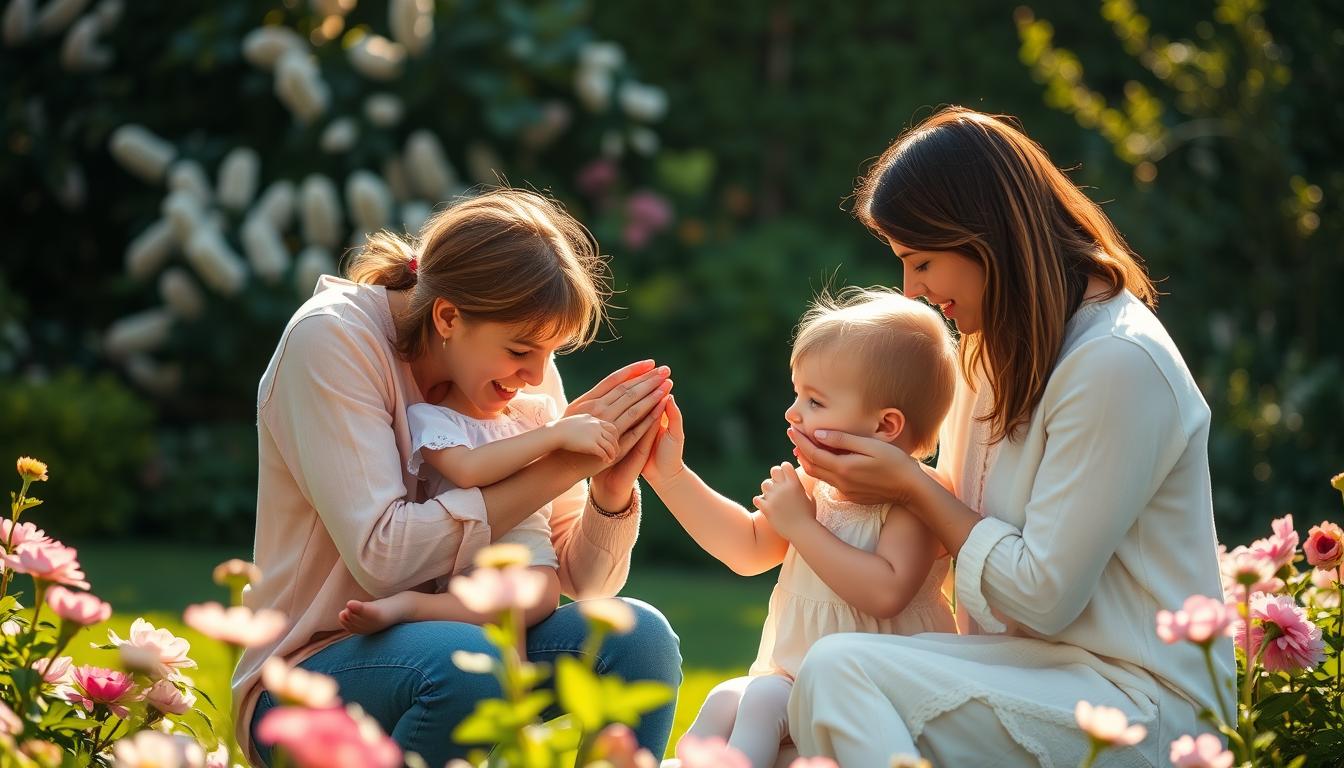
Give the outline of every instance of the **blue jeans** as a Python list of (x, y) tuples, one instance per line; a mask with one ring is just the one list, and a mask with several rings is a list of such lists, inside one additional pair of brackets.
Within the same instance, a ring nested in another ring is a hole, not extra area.
[[(487, 642), (479, 626), (455, 622), (421, 622), (395, 625), (375, 635), (349, 637), (324, 649), (299, 664), (302, 668), (336, 678), (343, 701), (358, 704), (406, 751), (418, 753), (431, 766), (443, 766), (449, 759), (465, 756), (470, 745), (455, 744), (450, 736), (456, 725), (474, 710), (477, 701), (502, 695), (494, 675), (467, 673), (455, 667), (450, 658), (453, 651), (464, 650), (499, 656), (495, 648)], [(635, 610), (637, 622), (630, 634), (607, 636), (596, 663), (598, 674), (614, 674), (626, 680), (655, 680), (677, 689), (682, 681), (679, 639), (661, 613), (649, 604), (623, 597)], [(587, 622), (573, 603), (560, 607), (552, 616), (528, 630), (527, 649), (529, 660), (553, 664), (560, 654), (578, 655), (587, 633)], [(643, 716), (634, 731), (639, 743), (661, 759), (671, 732), (675, 701)], [(263, 690), (251, 724), (256, 749), (269, 766), (270, 749), (255, 740), (256, 727), (262, 717), (276, 702)], [(548, 719), (561, 713), (557, 710), (545, 713)]]

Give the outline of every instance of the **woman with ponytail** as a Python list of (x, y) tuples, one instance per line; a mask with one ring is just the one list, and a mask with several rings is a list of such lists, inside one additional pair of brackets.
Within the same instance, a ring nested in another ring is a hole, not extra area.
[[(462, 672), (450, 661), (454, 650), (489, 652), (481, 627), (461, 620), (397, 624), (374, 634), (349, 634), (337, 619), (350, 601), (369, 601), (420, 588), (463, 569), (476, 553), (548, 505), (556, 590), (574, 598), (614, 595), (624, 584), (639, 520), (638, 475), (649, 453), (671, 384), (668, 370), (645, 360), (620, 369), (572, 402), (566, 401), (552, 355), (591, 342), (603, 322), (608, 277), (596, 244), (583, 226), (541, 195), (506, 188), (463, 200), (430, 218), (416, 241), (384, 232), (373, 236), (348, 264), (347, 279), (323, 276), (314, 295), (292, 318), (258, 387), (259, 491), (254, 559), (266, 577), (244, 597), (248, 607), (282, 610), (292, 623), (278, 641), (246, 651), (233, 677), (238, 738), (264, 763), (269, 751), (250, 739), (255, 726), (276, 701), (259, 686), (261, 666), (270, 657), (336, 678), (344, 701), (357, 703), (407, 751), (417, 752), (430, 765), (442, 765), (471, 746), (452, 743), (451, 732), (482, 698), (500, 695), (493, 677)], [(520, 390), (548, 399), (557, 417), (588, 416), (614, 427), (614, 450), (583, 453), (555, 450), (495, 483), (480, 488), (448, 487), (432, 496), (408, 464), (414, 452), (407, 409), (453, 396), (468, 410), (499, 413)], [(634, 631), (607, 640), (598, 667), (628, 679), (680, 684), (678, 641), (660, 612), (631, 600), (637, 617)], [(529, 658), (546, 661), (581, 649), (587, 625), (572, 603), (550, 613), (527, 633)], [(673, 704), (644, 716), (635, 736), (655, 754), (662, 754), (672, 723)]]

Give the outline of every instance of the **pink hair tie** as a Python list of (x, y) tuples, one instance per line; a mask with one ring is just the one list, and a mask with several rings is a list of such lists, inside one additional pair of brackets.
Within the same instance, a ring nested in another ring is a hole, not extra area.
[(411, 273), (416, 274), (418, 271), (418, 258), (412, 258), (409, 262), (408, 267)]

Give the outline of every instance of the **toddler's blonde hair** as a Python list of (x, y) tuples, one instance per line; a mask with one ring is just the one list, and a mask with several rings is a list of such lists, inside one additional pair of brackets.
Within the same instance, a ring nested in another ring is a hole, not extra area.
[(930, 307), (890, 289), (850, 287), (833, 296), (825, 291), (813, 301), (799, 323), (789, 364), (794, 368), (805, 358), (820, 351), (845, 351), (863, 367), (864, 404), (871, 408), (898, 408), (906, 418), (904, 431), (914, 439), (913, 455), (920, 459), (933, 455), (937, 448), (939, 427), (950, 409), (958, 373), (957, 346), (943, 318)]

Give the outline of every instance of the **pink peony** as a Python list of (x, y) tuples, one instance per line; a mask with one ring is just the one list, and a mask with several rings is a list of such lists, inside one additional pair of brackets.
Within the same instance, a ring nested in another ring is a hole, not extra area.
[(23, 723), (19, 716), (2, 701), (0, 701), (0, 734), (17, 735), (23, 731)]
[(1207, 644), (1217, 637), (1230, 634), (1236, 615), (1220, 600), (1200, 595), (1192, 595), (1186, 599), (1182, 608), (1176, 611), (1158, 611), (1156, 619), (1156, 634), (1167, 644), (1185, 641), (1201, 645)]
[(262, 609), (255, 612), (245, 607), (237, 606), (226, 608), (215, 602), (188, 606), (182, 617), (187, 625), (213, 639), (241, 647), (259, 647), (270, 643), (282, 635), (287, 628), (287, 621), (281, 612), (269, 609)]
[(527, 609), (536, 606), (540, 601), (546, 588), (546, 579), (540, 572), (516, 566), (501, 569), (491, 568), (477, 568), (468, 575), (454, 577), (450, 582), (449, 591), (462, 602), (467, 609), (482, 614), (494, 614), (509, 608)]
[(838, 764), (833, 759), (826, 757), (821, 756), (817, 757), (799, 757), (789, 764), (789, 768), (838, 768)]
[(326, 708), (339, 706), (338, 685), (334, 679), (328, 676), (291, 666), (279, 657), (270, 657), (262, 666), (262, 680), (264, 687), (282, 702), (312, 708)]
[(144, 694), (145, 701), (155, 709), (164, 714), (183, 715), (195, 705), (196, 697), (189, 691), (181, 690), (173, 681), (166, 679), (159, 679)]
[(606, 727), (597, 736), (594, 743), (595, 756), (615, 768), (657, 768), (659, 763), (648, 750), (639, 747), (633, 732), (629, 727), (621, 724), (614, 724)]
[[(1253, 595), (1250, 600), (1250, 612), (1251, 624), (1249, 645), (1252, 656), (1261, 653), (1261, 645), (1268, 630), (1271, 638), (1265, 645), (1261, 659), (1266, 670), (1288, 672), (1312, 668), (1324, 661), (1324, 644), (1320, 628), (1309, 620), (1304, 609), (1297, 605), (1291, 596)], [(1247, 649), (1246, 622), (1240, 621), (1237, 628), (1237, 648)], [(1269, 631), (1265, 625), (1271, 625), (1275, 628)]]
[(202, 768), (205, 764), (205, 755), (201, 746), (185, 736), (165, 734), (151, 729), (145, 729), (117, 741), (113, 748), (113, 764), (119, 768)]
[(1276, 570), (1291, 563), (1295, 558), (1299, 542), (1299, 537), (1293, 526), (1292, 514), (1272, 521), (1272, 536), (1252, 542), (1251, 549), (1258, 551), (1273, 563)]
[(15, 548), (12, 553), (3, 555), (4, 565), (12, 570), (32, 576), (35, 580), (86, 589), (90, 586), (77, 560), (77, 551), (54, 541), (43, 542), (31, 541)]
[(751, 763), (743, 753), (727, 745), (726, 741), (718, 737), (700, 738), (693, 736), (684, 736), (676, 745), (676, 755), (680, 760), (683, 768), (750, 768)]
[(284, 706), (273, 709), (266, 713), (257, 727), (256, 736), (261, 743), (282, 747), (300, 768), (396, 768), (402, 765), (402, 754), (397, 744), (380, 731), (375, 723), (361, 714), (358, 720), (344, 708), (311, 709)]
[(91, 711), (95, 705), (104, 705), (119, 717), (125, 718), (130, 712), (124, 705), (137, 699), (133, 692), (134, 683), (131, 677), (123, 672), (87, 665), (74, 669), (74, 688), (67, 692), (67, 698)]
[(617, 182), (619, 175), (619, 171), (614, 161), (607, 158), (600, 158), (592, 161), (579, 170), (576, 180), (576, 184), (580, 191), (590, 198), (603, 198)]
[(170, 678), (176, 676), (179, 670), (196, 666), (196, 662), (189, 658), (190, 644), (187, 640), (174, 636), (168, 629), (159, 629), (144, 619), (136, 618), (132, 625), (127, 639), (122, 639), (113, 630), (108, 631), (109, 642), (123, 650), (123, 658), (127, 658), (126, 646), (135, 649), (129, 657), (140, 661), (131, 665), (145, 671), (155, 678)]
[(1169, 760), (1175, 768), (1230, 768), (1234, 760), (1233, 754), (1225, 749), (1222, 741), (1212, 734), (1206, 733), (1194, 738), (1186, 734), (1170, 744)]
[(75, 592), (60, 586), (52, 586), (46, 594), (46, 602), (63, 620), (81, 626), (87, 626), (107, 620), (112, 612), (111, 605), (86, 592)]
[(1264, 553), (1241, 546), (1231, 551), (1220, 551), (1220, 567), (1225, 595), (1230, 600), (1240, 602), (1244, 600), (1248, 591), (1252, 594), (1259, 592), (1276, 592), (1284, 588), (1284, 582), (1275, 576), (1277, 569), (1275, 565)]
[(23, 523), (16, 525), (9, 519), (0, 519), (0, 547), (12, 551), (22, 544), (30, 542), (46, 544), (52, 541), (43, 530), (38, 528), (31, 522)]
[(1142, 741), (1147, 735), (1146, 727), (1138, 724), (1130, 725), (1124, 712), (1120, 709), (1103, 706), (1093, 706), (1089, 702), (1080, 700), (1075, 707), (1075, 718), (1080, 728), (1096, 742), (1110, 746), (1132, 746)]
[(1339, 525), (1327, 521), (1311, 528), (1308, 539), (1303, 548), (1308, 562), (1315, 567), (1328, 570), (1339, 567), (1344, 560), (1344, 530)]
[(666, 198), (659, 194), (650, 190), (641, 190), (630, 195), (626, 201), (626, 214), (629, 221), (638, 223), (646, 227), (651, 231), (658, 232), (668, 227), (673, 219), (673, 210)]
[(38, 672), (46, 683), (57, 685), (73, 683), (71, 672), (73, 659), (69, 656), (59, 656), (54, 659), (48, 658), (42, 658), (32, 663), (32, 668)]

